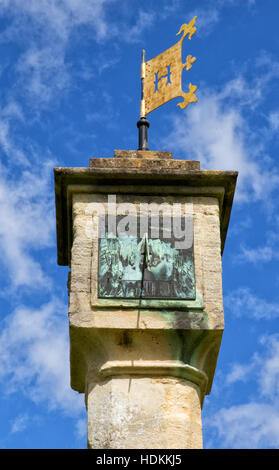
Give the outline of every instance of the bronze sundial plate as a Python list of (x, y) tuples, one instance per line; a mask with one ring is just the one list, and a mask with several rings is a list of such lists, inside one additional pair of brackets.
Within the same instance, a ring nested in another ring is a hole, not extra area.
[[(110, 222), (108, 215), (99, 218), (98, 266), (98, 298), (103, 299), (162, 299), (185, 300), (195, 300), (196, 296), (194, 265), (193, 229), (193, 220), (191, 216), (181, 218), (169, 217), (137, 217), (117, 216), (115, 221)], [(180, 238), (182, 233), (185, 238)]]

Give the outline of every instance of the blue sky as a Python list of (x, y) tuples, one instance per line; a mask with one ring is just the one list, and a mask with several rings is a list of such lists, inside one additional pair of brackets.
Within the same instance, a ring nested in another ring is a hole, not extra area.
[(86, 416), (83, 396), (71, 390), (69, 383), (69, 356), (66, 282), (69, 268), (57, 266), (53, 166), (88, 166), (90, 157), (112, 157), (114, 149), (136, 149), (138, 144), (136, 123), (140, 113), (140, 71), (141, 51), (145, 48), (147, 61), (175, 43), (180, 26), (197, 15), (197, 31), (190, 42), (184, 41), (184, 51), (198, 58), (187, 77), (197, 86), (198, 102), (182, 111), (175, 106), (181, 99), (170, 102), (150, 114), (149, 146), (151, 150), (172, 150), (174, 157), (200, 160), (202, 169), (239, 170), (239, 178), (223, 260), (223, 276), (225, 329), (211, 395), (206, 397), (202, 414), (204, 448), (279, 448), (279, 279), (278, 268), (279, 226), (278, 203), (279, 167), (278, 162), (279, 138), (279, 38), (278, 31), (279, 5), (276, 0), (70, 0), (0, 0), (0, 245), (1, 249), (0, 338), (0, 385), (1, 395), (0, 448), (86, 448)]

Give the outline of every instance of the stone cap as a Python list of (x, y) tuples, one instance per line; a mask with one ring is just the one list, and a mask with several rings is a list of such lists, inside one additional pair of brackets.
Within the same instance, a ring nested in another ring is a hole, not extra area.
[[(150, 152), (145, 158), (146, 152), (141, 151), (142, 156), (138, 158), (139, 151), (116, 151), (115, 158), (91, 158), (89, 167), (66, 168), (62, 167), (54, 168), (56, 211), (57, 250), (59, 265), (69, 265), (72, 241), (72, 194), (76, 192), (83, 193), (90, 193), (99, 192), (103, 193), (152, 194), (156, 195), (160, 194), (171, 195), (208, 196), (218, 198), (220, 207), (221, 247), (223, 253), (238, 172), (234, 171), (211, 171), (199, 169), (199, 162), (170, 158), (171, 152)], [(129, 158), (130, 152), (136, 156)], [(156, 156), (150, 159), (151, 153)], [(164, 153), (164, 157), (158, 156)]]
[(129, 158), (131, 157), (121, 156), (123, 157), (111, 158), (91, 158), (90, 161), (89, 168), (98, 168), (109, 169), (112, 171), (119, 168), (132, 169), (138, 169), (145, 170), (143, 169), (161, 170), (165, 169), (174, 170), (185, 170), (189, 171), (196, 170), (200, 170), (200, 162), (196, 161), (177, 159), (173, 160), (168, 158), (161, 159), (157, 158), (152, 159), (149, 157), (146, 158), (144, 157), (139, 158), (135, 157)]
[(124, 168), (152, 168), (153, 171), (156, 168), (165, 168), (191, 170), (200, 170), (200, 162), (191, 160), (179, 159), (172, 159), (172, 152), (162, 151), (123, 150), (114, 150), (114, 158), (90, 158), (89, 167), (92, 168), (111, 168), (111, 169), (123, 167)]
[(172, 152), (162, 151), (130, 150), (115, 150), (114, 153), (114, 157), (117, 158), (129, 158), (154, 159), (171, 159), (172, 157)]

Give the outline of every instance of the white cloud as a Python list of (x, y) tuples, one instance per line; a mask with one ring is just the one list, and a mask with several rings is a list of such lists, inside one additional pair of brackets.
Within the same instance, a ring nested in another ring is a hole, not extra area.
[(53, 46), (41, 48), (40, 49), (35, 46), (31, 46), (26, 52), (21, 55), (17, 65), (17, 70), (20, 74), (22, 83), (32, 99), (34, 99), (41, 104), (47, 103), (56, 95), (64, 91), (69, 87), (70, 81), (70, 77), (65, 64), (64, 59), (65, 50), (58, 45), (51, 45)]
[(260, 343), (265, 347), (266, 351), (265, 356), (261, 359), (262, 363), (262, 366), (260, 370), (259, 379), (259, 383), (261, 395), (266, 398), (278, 400), (279, 396), (279, 338), (277, 334), (272, 335), (266, 335), (261, 338)]
[(166, 0), (168, 1), (164, 4), (162, 4), (162, 8), (159, 13), (160, 15), (163, 19), (174, 12), (179, 9), (181, 2), (181, 0)]
[[(127, 3), (124, 9), (121, 5), (117, 12), (118, 19), (116, 22), (113, 8), (117, 8), (117, 0), (62, 0), (58, 2), (54, 0), (31, 0), (27, 2), (23, 0), (1, 0), (0, 5), (0, 15), (9, 18), (9, 25), (1, 36), (0, 41), (18, 42), (20, 46), (20, 55), (15, 68), (19, 76), (19, 83), (23, 98), (29, 98), (29, 105), (33, 108), (46, 107), (50, 101), (64, 94), (73, 84), (73, 78), (71, 64), (71, 49), (73, 44), (88, 31), (90, 31), (91, 40), (101, 43), (110, 40), (115, 44), (120, 41), (129, 42), (136, 42), (141, 38), (144, 31), (152, 26), (157, 17), (155, 11), (140, 7), (131, 9)], [(101, 70), (115, 64), (115, 58), (105, 57), (102, 52), (98, 58), (97, 70)], [(88, 79), (92, 74), (89, 68), (83, 65), (79, 78)], [(80, 28), (79, 36), (71, 34)], [(66, 52), (69, 56), (66, 61)]]
[(247, 364), (233, 364), (231, 371), (227, 374), (226, 379), (226, 384), (229, 385), (238, 381), (246, 382), (249, 378), (249, 373), (255, 368), (257, 361), (254, 359), (251, 363)]
[(262, 52), (254, 65), (253, 78), (248, 80), (242, 72), (225, 84), (218, 90), (206, 89), (204, 85), (197, 91), (198, 103), (190, 104), (186, 111), (170, 118), (171, 132), (161, 143), (169, 148), (169, 142), (172, 142), (173, 150), (192, 159), (201, 161), (201, 169), (220, 170), (235, 170), (239, 171), (235, 200), (245, 202), (263, 200), (267, 202), (271, 193), (277, 190), (279, 182), (279, 174), (274, 165), (270, 156), (266, 155), (266, 145), (276, 133), (276, 114), (270, 118), (274, 128), (269, 125), (268, 129), (258, 129), (251, 118), (257, 107), (262, 104), (268, 90), (279, 76), (279, 63), (274, 60), (266, 53)]
[(11, 425), (11, 434), (12, 434), (24, 431), (27, 428), (30, 421), (30, 418), (28, 414), (27, 413), (23, 413), (23, 414), (18, 415), (14, 420)]
[(196, 35), (203, 37), (209, 35), (214, 27), (220, 20), (220, 9), (215, 5), (211, 5), (210, 7), (204, 8), (197, 8), (191, 11), (188, 16), (189, 21), (195, 16), (197, 16), (196, 24), (197, 30)]
[(214, 416), (209, 416), (206, 420), (208, 426), (214, 428), (218, 435), (218, 439), (222, 443), (221, 448), (278, 448), (279, 442), (279, 408), (278, 404), (279, 390), (279, 339), (278, 335), (267, 335), (260, 338), (261, 346), (265, 348), (263, 352), (255, 354), (251, 359), (248, 364), (234, 364), (222, 384), (230, 387), (237, 381), (253, 381), (252, 392), (252, 396), (257, 396), (256, 400), (252, 397), (247, 396), (247, 402), (226, 408), (224, 407), (217, 411)]
[(0, 162), (3, 161), (7, 166), (9, 163), (8, 159), (12, 156), (13, 160), (13, 167), (20, 165), (25, 167), (30, 165), (30, 162), (23, 149), (16, 144), (14, 136), (12, 134), (11, 124), (13, 121), (13, 128), (15, 128), (17, 122), (22, 122), (24, 118), (22, 111), (19, 105), (12, 100), (7, 103), (8, 104), (0, 109)]
[(247, 449), (278, 448), (279, 444), (279, 410), (272, 404), (253, 402), (249, 403), (233, 406), (229, 408), (223, 408), (216, 413), (215, 416), (210, 418), (212, 426), (217, 430), (219, 439), (222, 443), (221, 448)]
[(236, 317), (249, 317), (257, 320), (266, 319), (273, 319), (279, 317), (279, 303), (275, 302), (269, 302), (259, 297), (252, 292), (250, 288), (242, 287), (235, 290), (224, 296), (224, 304), (225, 310), (227, 310)]
[(71, 83), (71, 78), (69, 66), (65, 61), (65, 57), (72, 33), (75, 28), (83, 26), (90, 28), (94, 32), (93, 36), (96, 41), (102, 41), (116, 34), (117, 27), (112, 24), (109, 25), (106, 16), (107, 7), (113, 4), (116, 0), (62, 0), (58, 2), (54, 0), (31, 0), (27, 2), (23, 0), (1, 0), (0, 5), (1, 9), (0, 15), (9, 18), (9, 25), (1, 36), (1, 41), (19, 42), (21, 52), (16, 68), (19, 75), (19, 83), (23, 91), (28, 92), (27, 97), (31, 98), (29, 105), (36, 107), (45, 106), (51, 100), (66, 91)]
[(8, 100), (6, 105), (2, 107), (1, 111), (0, 111), (2, 119), (6, 119), (8, 122), (12, 119), (16, 119), (20, 121), (21, 123), (24, 122), (24, 115), (20, 105), (12, 99), (11, 99), (9, 100)]
[[(0, 108), (0, 247), (3, 254), (1, 261), (10, 280), (10, 287), (26, 286), (35, 288), (44, 286), (46, 288), (50, 285), (50, 281), (44, 273), (38, 260), (35, 259), (34, 253), (38, 254), (39, 250), (55, 245), (54, 191), (52, 187), (53, 169), (53, 163), (47, 151), (36, 148), (36, 144), (25, 135), (23, 137), (17, 132), (18, 124), (22, 125), (25, 118), (21, 107), (14, 100), (8, 99), (6, 105)], [(1, 294), (3, 295), (3, 284)]]
[(77, 436), (79, 439), (83, 439), (87, 434), (87, 419), (78, 419), (76, 423), (76, 432)]
[(235, 261), (238, 262), (240, 261), (251, 262), (254, 264), (269, 262), (270, 261), (279, 258), (279, 254), (277, 248), (276, 248), (270, 244), (263, 246), (253, 249), (242, 246), (241, 248), (241, 252), (237, 255)]
[(23, 393), (36, 404), (44, 403), (51, 409), (59, 409), (71, 416), (78, 416), (84, 406), (82, 397), (70, 389), (68, 330), (67, 306), (54, 298), (50, 302), (37, 309), (23, 306), (17, 308), (13, 313), (6, 317), (3, 323), (0, 339), (0, 353), (1, 357), (0, 376), (7, 393)]
[(279, 113), (278, 111), (274, 111), (269, 114), (268, 119), (272, 130), (274, 131), (278, 131), (279, 127)]
[(255, 0), (212, 0), (207, 2), (207, 7), (199, 7), (191, 11), (189, 15), (189, 19), (197, 15), (197, 22), (196, 20), (197, 30), (197, 35), (205, 36), (210, 34), (215, 25), (221, 20), (222, 16), (222, 10), (227, 6), (237, 6), (241, 3), (249, 7), (250, 6), (255, 4)]
[(11, 287), (27, 286), (33, 288), (42, 287), (46, 288), (50, 285), (50, 281), (44, 273), (40, 264), (33, 254), (44, 248), (54, 245), (55, 222), (54, 218), (53, 195), (50, 191), (50, 178), (52, 174), (52, 161), (46, 161), (41, 166), (31, 170), (25, 170), (15, 178), (2, 169), (0, 180), (0, 246), (3, 253), (2, 262), (5, 266), (10, 278)]
[(239, 381), (246, 382), (254, 380), (257, 384), (257, 396), (272, 402), (276, 405), (279, 397), (279, 337), (277, 333), (272, 335), (264, 335), (259, 338), (260, 352), (258, 351), (252, 356), (248, 363), (236, 363), (232, 364), (231, 369), (227, 374), (223, 383), (228, 386)]
[(236, 200), (243, 201), (266, 199), (271, 192), (279, 186), (279, 174), (267, 168), (262, 168), (260, 158), (256, 162), (255, 158), (258, 154), (252, 141), (251, 132), (238, 107), (226, 105), (218, 95), (208, 90), (201, 95), (197, 105), (193, 105), (187, 112), (172, 119), (172, 131), (163, 142), (165, 146), (171, 142), (176, 153), (187, 154), (187, 158), (201, 161), (201, 169), (220, 170), (239, 170), (239, 175), (236, 192)]
[(129, 42), (133, 42), (137, 41), (140, 37), (144, 30), (150, 28), (154, 22), (156, 18), (156, 16), (155, 12), (148, 12), (143, 10), (139, 10), (138, 17), (136, 22), (133, 26), (129, 28), (129, 32), (124, 34), (123, 38), (125, 41), (125, 39)]
[(237, 235), (244, 231), (245, 231), (251, 228), (253, 224), (253, 221), (251, 216), (248, 215), (244, 218), (239, 219), (237, 224), (232, 225), (230, 228), (230, 234)]
[(266, 240), (265, 243), (254, 248), (250, 248), (242, 244), (239, 252), (234, 258), (234, 263), (239, 263), (246, 262), (252, 263), (255, 265), (261, 265), (265, 263), (279, 259), (278, 245), (279, 239), (278, 230), (279, 222), (274, 216), (272, 221), (275, 225), (273, 230), (268, 230), (265, 236)]
[(100, 40), (104, 38), (108, 33), (107, 23), (105, 17), (105, 8), (116, 0), (61, 0), (58, 2), (55, 0), (30, 0), (27, 2), (23, 0), (2, 0), (1, 4), (2, 13), (10, 13), (16, 16), (21, 15), (20, 19), (24, 21), (27, 19), (32, 21), (48, 32), (49, 37), (54, 35), (62, 40), (67, 40), (73, 28), (80, 25), (90, 25), (94, 28), (96, 35), (96, 39)]
[(242, 4), (242, 5), (246, 3), (247, 5), (251, 5), (255, 4), (256, 0), (217, 0), (217, 2), (221, 5), (237, 5)]

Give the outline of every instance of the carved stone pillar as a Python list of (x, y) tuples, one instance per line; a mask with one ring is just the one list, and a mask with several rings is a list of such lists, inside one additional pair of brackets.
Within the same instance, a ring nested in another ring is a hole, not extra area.
[[(226, 236), (237, 176), (237, 172), (219, 171), (200, 171), (199, 162), (172, 159), (170, 152), (133, 151), (115, 151), (114, 158), (91, 159), (89, 168), (55, 168), (58, 257), (58, 264), (70, 266), (69, 291), (69, 313), (71, 385), (73, 389), (85, 394), (88, 417), (88, 448), (135, 448), (202, 448), (202, 433), (201, 412), (205, 395), (210, 393), (224, 326), (222, 295), (222, 275), (221, 258)], [(162, 213), (170, 209), (170, 220), (185, 219), (184, 236), (187, 241), (183, 248), (174, 244), (179, 240), (171, 235), (168, 243), (166, 232), (163, 236)], [(145, 219), (146, 231), (137, 231), (127, 244), (126, 227)], [(110, 242), (108, 220), (122, 226)], [(155, 203), (161, 210), (157, 219), (151, 219), (150, 212)], [(158, 234), (152, 238), (148, 232), (158, 223)]]

